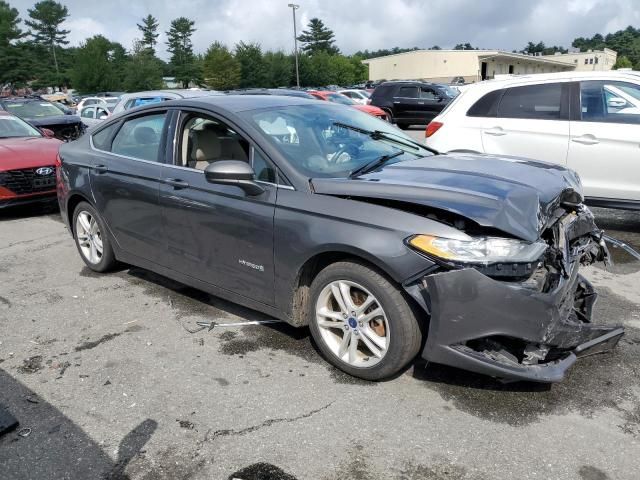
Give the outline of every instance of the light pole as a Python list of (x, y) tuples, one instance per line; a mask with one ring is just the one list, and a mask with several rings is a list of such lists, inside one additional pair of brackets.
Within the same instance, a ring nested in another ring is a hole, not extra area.
[(300, 88), (299, 70), (298, 59), (297, 35), (296, 24), (296, 16), (295, 12), (300, 6), (296, 4), (290, 3), (288, 7), (292, 8), (293, 17), (294, 39), (295, 64), (296, 68), (296, 80), (297, 88)]

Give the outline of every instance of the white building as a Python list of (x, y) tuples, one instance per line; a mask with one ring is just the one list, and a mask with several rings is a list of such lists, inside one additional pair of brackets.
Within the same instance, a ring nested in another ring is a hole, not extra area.
[(602, 51), (591, 51), (587, 52), (550, 55), (529, 55), (496, 50), (420, 50), (369, 59), (362, 62), (369, 66), (369, 80), (397, 80), (420, 79), (431, 81), (448, 83), (455, 77), (463, 77), (467, 83), (493, 78), (497, 75), (544, 73), (578, 70), (610, 70), (615, 63), (617, 55), (613, 50), (606, 49)]

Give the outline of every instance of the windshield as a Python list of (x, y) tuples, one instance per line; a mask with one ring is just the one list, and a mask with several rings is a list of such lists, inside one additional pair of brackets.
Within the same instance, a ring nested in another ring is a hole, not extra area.
[(27, 101), (23, 102), (5, 102), (4, 106), (7, 111), (15, 115), (25, 118), (48, 117), (61, 115), (62, 113), (58, 108), (49, 102), (31, 101)]
[[(401, 153), (388, 163), (393, 163), (431, 154), (426, 148), (417, 144), (400, 130), (386, 122), (354, 109), (349, 109), (325, 103), (311, 105), (296, 105), (241, 112), (244, 118), (259, 128), (264, 135), (287, 159), (295, 168), (308, 177), (348, 177), (351, 173), (383, 156)], [(381, 135), (370, 135), (366, 133), (380, 131)]]
[(39, 131), (24, 121), (14, 116), (2, 115), (0, 118), (0, 138), (32, 137), (40, 137), (42, 136)]
[(345, 105), (354, 105), (355, 103), (353, 100), (344, 95), (336, 93), (331, 93), (333, 94), (328, 94), (326, 97), (328, 101)]
[(459, 91), (447, 85), (439, 85), (435, 87), (439, 92), (443, 93), (446, 96), (450, 98), (455, 98), (459, 93)]

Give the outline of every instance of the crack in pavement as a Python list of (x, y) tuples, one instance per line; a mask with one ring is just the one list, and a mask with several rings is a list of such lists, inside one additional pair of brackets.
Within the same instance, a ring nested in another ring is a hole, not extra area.
[(334, 402), (334, 400), (326, 405), (317, 409), (312, 410), (304, 414), (294, 417), (276, 418), (267, 420), (257, 425), (255, 425), (238, 430), (230, 429), (217, 430), (210, 435), (211, 429), (206, 433), (204, 438), (204, 442), (214, 440), (219, 437), (228, 436), (241, 436), (258, 430), (264, 427), (268, 427), (280, 423), (290, 423), (310, 417), (320, 412), (329, 408)]

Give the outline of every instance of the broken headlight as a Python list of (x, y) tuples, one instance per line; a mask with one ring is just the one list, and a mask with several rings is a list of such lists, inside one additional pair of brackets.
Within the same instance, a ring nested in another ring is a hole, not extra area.
[(455, 262), (477, 264), (508, 263), (529, 263), (538, 260), (547, 248), (547, 244), (543, 242), (530, 243), (521, 240), (496, 237), (474, 237), (470, 240), (462, 240), (426, 235), (416, 235), (408, 239), (408, 244), (419, 251), (444, 260)]

